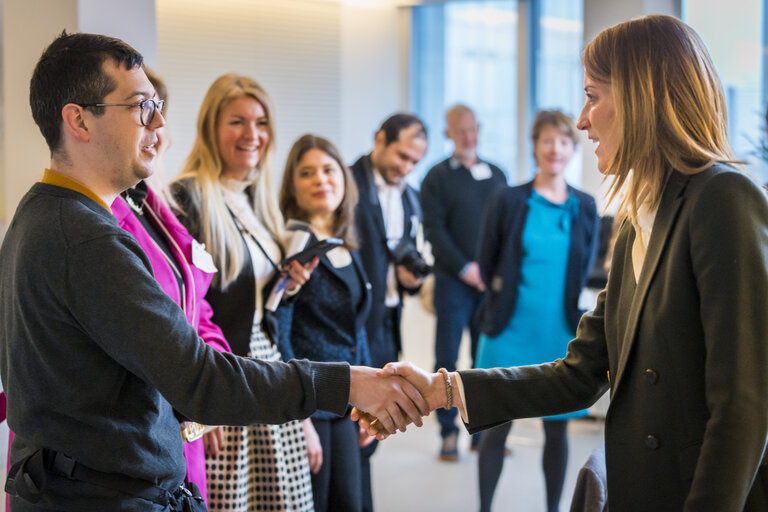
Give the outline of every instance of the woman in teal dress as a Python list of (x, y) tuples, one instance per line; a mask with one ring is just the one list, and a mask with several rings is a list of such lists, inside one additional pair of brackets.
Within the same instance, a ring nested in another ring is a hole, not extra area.
[[(487, 207), (478, 258), (482, 276), (488, 288), (479, 311), (481, 333), (477, 356), (477, 367), (486, 368), (531, 365), (564, 357), (568, 343), (575, 335), (576, 326), (582, 313), (578, 308), (578, 298), (595, 255), (598, 238), (598, 219), (594, 198), (567, 185), (564, 172), (577, 142), (575, 126), (569, 117), (558, 111), (542, 111), (537, 114), (532, 131), (537, 174), (530, 183), (498, 191)], [(568, 454), (567, 423), (568, 418), (586, 415), (586, 410), (543, 418), (545, 437), (543, 463), (549, 512), (557, 511), (562, 493)], [(504, 443), (512, 425), (507, 423), (482, 432), (479, 448), (479, 483), (482, 511), (489, 511), (503, 464)]]

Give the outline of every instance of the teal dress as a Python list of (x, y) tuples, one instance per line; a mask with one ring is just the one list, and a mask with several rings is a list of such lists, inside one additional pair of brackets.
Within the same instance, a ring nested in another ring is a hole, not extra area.
[[(522, 235), (522, 258), (517, 299), (514, 312), (507, 327), (496, 338), (480, 334), (476, 363), (477, 368), (523, 366), (553, 361), (565, 357), (569, 341), (576, 335), (567, 322), (565, 307), (565, 294), (566, 272), (569, 254), (571, 221), (578, 214), (579, 204), (578, 198), (571, 194), (563, 204), (553, 203), (533, 190), (531, 197), (527, 200), (528, 212)], [(545, 418), (558, 420), (584, 416), (588, 411), (583, 410)]]

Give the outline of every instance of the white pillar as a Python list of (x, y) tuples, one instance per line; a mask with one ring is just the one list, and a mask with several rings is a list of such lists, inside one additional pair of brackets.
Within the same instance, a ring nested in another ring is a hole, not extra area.
[(0, 218), (9, 222), (20, 199), (30, 186), (42, 176), (42, 170), (49, 162), (49, 152), (43, 138), (33, 120), (29, 104), (29, 82), (33, 69), (43, 50), (62, 30), (77, 31), (77, 0), (4, 0), (2, 6), (2, 54), (0, 58), (2, 81), (0, 85), (0, 107), (3, 115), (0, 121), (0, 182), (2, 190), (0, 197)]
[(155, 0), (138, 0), (128, 3), (117, 0), (0, 0), (0, 39), (2, 43), (0, 53), (0, 161), (0, 222), (9, 223), (19, 201), (33, 183), (41, 177), (43, 168), (49, 163), (49, 151), (31, 115), (29, 104), (29, 81), (35, 65), (43, 50), (62, 30), (100, 33), (121, 38), (143, 53), (151, 66), (157, 59)]

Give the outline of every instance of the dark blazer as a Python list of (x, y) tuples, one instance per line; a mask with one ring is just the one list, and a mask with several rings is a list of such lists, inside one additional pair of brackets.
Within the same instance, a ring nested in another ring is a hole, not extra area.
[(768, 423), (768, 317), (765, 313), (765, 299), (768, 294), (768, 204), (764, 192), (749, 178), (727, 166), (718, 164), (691, 177), (674, 171), (663, 191), (639, 282), (635, 285), (630, 252), (636, 234), (631, 223), (625, 222), (618, 235), (607, 287), (599, 296), (596, 309), (582, 318), (576, 337), (569, 345), (566, 358), (548, 364), (517, 368), (461, 372), (467, 402), (470, 431), (478, 431), (514, 418), (550, 415), (588, 407), (610, 386), (611, 398), (605, 429), (609, 510), (616, 512), (641, 510), (732, 511), (768, 509), (768, 471), (765, 456)]
[[(251, 259), (245, 240), (241, 235), (245, 258), (243, 266), (235, 279), (224, 291), (219, 283), (213, 283), (209, 288), (205, 298), (213, 309), (212, 322), (220, 327), (235, 354), (242, 356), (248, 356), (256, 304), (255, 281)], [(170, 191), (180, 210), (176, 211), (178, 219), (195, 239), (202, 240), (202, 228), (200, 224), (200, 214), (195, 207), (200, 202), (192, 200), (196, 190), (193, 179), (189, 178), (171, 183)]]
[[(386, 233), (381, 207), (379, 203), (378, 192), (373, 176), (373, 168), (368, 154), (359, 158), (351, 167), (359, 192), (359, 200), (355, 213), (356, 228), (360, 246), (359, 250), (363, 266), (371, 284), (372, 299), (371, 308), (366, 324), (366, 331), (369, 340), (373, 340), (382, 323), (386, 309), (385, 303), (387, 270), (390, 262), (390, 253), (387, 246)], [(421, 219), (421, 211), (417, 193), (411, 186), (406, 186), (403, 193), (404, 223), (404, 236), (408, 238), (415, 244), (415, 238)], [(398, 354), (401, 348), (398, 322), (396, 341)], [(408, 290), (401, 288), (401, 298), (403, 290), (413, 294), (416, 290)], [(398, 316), (402, 308), (402, 300), (398, 309)]]
[[(519, 186), (500, 189), (492, 196), (485, 210), (476, 257), (483, 281), (488, 286), (475, 315), (481, 332), (489, 336), (498, 336), (508, 324), (515, 310), (522, 263), (522, 236), (528, 213), (528, 200), (533, 192), (533, 181)], [(572, 219), (564, 301), (567, 319), (574, 332), (584, 311), (578, 309), (578, 301), (596, 254), (599, 235), (599, 221), (594, 198), (568, 185), (568, 193), (577, 197), (579, 204), (578, 214)]]
[[(370, 286), (357, 251), (350, 251), (353, 266), (360, 283), (362, 298), (360, 304), (352, 304), (349, 285), (325, 254), (320, 257), (320, 262), (309, 280), (291, 302), (283, 302), (277, 312), (279, 323), (279, 347), (284, 359), (297, 358), (328, 362), (347, 362), (352, 365), (370, 365), (370, 359), (365, 326), (371, 303)], [(324, 418), (339, 417), (331, 413), (319, 412), (313, 417)]]

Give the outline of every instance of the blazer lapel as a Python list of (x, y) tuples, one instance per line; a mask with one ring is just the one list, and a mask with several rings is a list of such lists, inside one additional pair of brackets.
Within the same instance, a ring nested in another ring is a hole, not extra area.
[(369, 211), (373, 218), (373, 221), (380, 233), (381, 239), (386, 240), (386, 229), (384, 224), (383, 213), (379, 199), (378, 189), (376, 185), (373, 173), (375, 172), (369, 155), (363, 159), (363, 175), (365, 178), (367, 186), (367, 201), (370, 205)]
[(344, 284), (348, 289), (348, 285), (341, 275), (336, 267), (335, 268), (326, 254), (322, 254), (319, 259), (319, 263), (325, 267), (333, 276)]
[[(623, 335), (623, 341), (620, 348), (619, 359), (612, 395), (615, 394), (625, 370), (633, 344), (636, 338), (636, 333), (640, 317), (644, 307), (649, 288), (661, 257), (667, 244), (668, 237), (675, 223), (679, 210), (683, 203), (683, 194), (688, 178), (680, 173), (673, 171), (664, 190), (654, 223), (646, 254), (639, 279), (637, 283), (628, 314), (626, 328)], [(627, 250), (632, 251), (629, 246)]]

